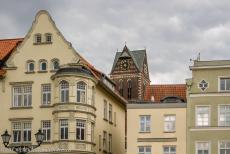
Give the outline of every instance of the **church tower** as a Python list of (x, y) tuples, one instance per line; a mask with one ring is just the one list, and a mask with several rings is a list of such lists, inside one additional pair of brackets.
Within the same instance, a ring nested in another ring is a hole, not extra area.
[(145, 93), (146, 87), (150, 85), (150, 83), (148, 67), (147, 59), (146, 50), (140, 50), (130, 51), (126, 45), (125, 45), (122, 52), (117, 52), (114, 61), (112, 69), (110, 75), (111, 79), (116, 83), (116, 88), (122, 96), (128, 100), (144, 100)]

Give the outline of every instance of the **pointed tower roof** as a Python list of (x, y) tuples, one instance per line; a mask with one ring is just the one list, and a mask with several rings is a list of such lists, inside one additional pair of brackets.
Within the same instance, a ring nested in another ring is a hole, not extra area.
[(143, 50), (138, 50), (130, 51), (128, 47), (126, 46), (128, 45), (125, 45), (122, 51), (123, 52), (117, 52), (114, 60), (113, 66), (111, 72), (113, 71), (119, 58), (131, 57), (137, 69), (141, 72), (143, 67), (144, 60), (146, 55), (146, 51), (145, 49)]

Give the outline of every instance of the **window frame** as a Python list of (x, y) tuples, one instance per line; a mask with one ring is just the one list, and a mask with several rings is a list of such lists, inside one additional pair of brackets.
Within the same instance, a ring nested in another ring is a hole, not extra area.
[[(218, 140), (218, 154), (221, 154), (220, 149), (221, 151), (220, 147), (220, 143), (223, 142), (229, 142), (230, 144), (230, 140)], [(228, 148), (227, 149), (230, 149), (230, 147)], [(226, 148), (224, 149), (225, 151), (226, 149)]]
[[(32, 107), (32, 84), (25, 84), (21, 85), (13, 85), (12, 88), (12, 106), (13, 108), (22, 107)], [(21, 93), (19, 92), (18, 91), (17, 95), (14, 94), (16, 94), (15, 90), (16, 88), (20, 89)], [(25, 92), (27, 88), (31, 89), (30, 90), (30, 92)], [(21, 105), (19, 107), (19, 101), (20, 99), (21, 100), (21, 104), (20, 102)], [(19, 99), (19, 95), (21, 98)], [(17, 101), (17, 102), (14, 101), (18, 100)], [(26, 99), (26, 103), (25, 101)], [(18, 98), (15, 98), (16, 97)]]
[[(41, 104), (44, 105), (50, 105), (51, 104), (52, 96), (52, 89), (51, 84), (42, 84), (41, 87)], [(45, 88), (49, 90), (45, 91), (44, 90), (45, 87), (43, 86), (50, 86)], [(46, 99), (44, 103), (44, 94)], [(48, 100), (49, 99), (51, 100)]]
[(112, 153), (112, 134), (110, 132), (108, 135), (108, 152), (111, 153)]
[[(177, 150), (176, 145), (164, 145), (163, 148), (163, 154), (175, 154), (177, 153)], [(169, 149), (169, 152), (165, 152), (164, 149), (166, 147), (170, 148)], [(175, 148), (175, 152), (172, 153), (171, 150), (172, 146), (173, 147)]]
[[(229, 106), (230, 109), (230, 104), (219, 104), (218, 107), (218, 126), (223, 127), (230, 127), (230, 123), (229, 125), (226, 125), (226, 121), (225, 120), (225, 125), (221, 125), (220, 122), (221, 122), (220, 119), (220, 107), (223, 106)], [(229, 112), (230, 112), (230, 111), (229, 110)], [(225, 114), (226, 114), (226, 113), (225, 112)]]
[[(45, 33), (45, 42), (48, 43), (52, 43), (53, 41), (52, 33)], [(50, 36), (50, 40), (47, 40), (49, 36)]]
[(102, 145), (103, 151), (106, 151), (106, 153), (108, 149), (107, 144), (107, 132), (105, 131), (103, 131), (103, 136), (102, 141), (103, 139)]
[[(45, 138), (44, 136), (44, 142), (48, 142), (51, 141), (51, 134), (52, 128), (51, 130), (52, 127), (51, 120), (42, 120), (41, 123), (41, 129), (44, 134)], [(46, 125), (48, 125), (47, 127), (44, 127), (45, 125), (44, 123), (48, 123)], [(48, 131), (50, 131), (49, 134), (48, 136)]]
[[(62, 140), (68, 140), (69, 138), (69, 123), (68, 119), (60, 119), (59, 122), (59, 139)], [(63, 133), (64, 133), (62, 136), (62, 127), (64, 129)], [(62, 138), (63, 135), (64, 138)]]
[[(176, 132), (176, 119), (176, 114), (165, 114), (164, 117), (164, 132), (170, 132), (168, 133), (172, 132)], [(171, 123), (169, 124), (174, 123), (174, 129), (172, 130), (166, 130), (166, 123)], [(166, 121), (166, 117), (174, 117), (175, 119), (174, 121)]]
[[(87, 84), (83, 81), (78, 81), (76, 84), (76, 102), (79, 103), (87, 104)], [(83, 86), (84, 86), (84, 89), (78, 88), (82, 86)], [(84, 94), (84, 98), (82, 98), (82, 94)], [(85, 101), (82, 101), (83, 100)]]
[[(43, 60), (39, 60), (39, 71), (42, 72), (46, 72), (48, 69), (47, 65), (48, 67), (48, 63), (47, 60), (41, 59)], [(43, 68), (43, 64), (45, 64), (45, 71)]]
[[(69, 82), (65, 80), (62, 80), (59, 84), (59, 99), (60, 103), (68, 103), (69, 101), (69, 90), (70, 90), (69, 86)], [(63, 96), (62, 95), (62, 90), (63, 92)], [(63, 98), (63, 102), (62, 100), (62, 96)], [(65, 84), (67, 85), (64, 85)]]
[(226, 90), (226, 80), (225, 83), (225, 90), (222, 90), (221, 87), (221, 79), (230, 79), (230, 76), (218, 76), (218, 91), (221, 92), (230, 92), (230, 88), (229, 90)]
[[(139, 118), (139, 132), (142, 133), (151, 133), (151, 115), (140, 115)], [(144, 130), (141, 130), (141, 124), (142, 126), (141, 117), (145, 117), (144, 126)], [(149, 117), (149, 130), (147, 130), (147, 117)]]
[[(30, 60), (26, 62), (26, 72), (31, 73), (31, 72), (35, 72), (35, 61), (31, 60)], [(31, 71), (30, 66), (32, 63), (33, 65), (33, 69)]]
[[(78, 119), (76, 119), (76, 140), (81, 141), (85, 141), (86, 139), (86, 133), (87, 129), (86, 124), (87, 124), (86, 120)], [(80, 130), (80, 138), (78, 138), (77, 133), (78, 135), (78, 130)], [(85, 126), (79, 126), (78, 123), (80, 123), (84, 125)], [(82, 137), (82, 131), (83, 133), (83, 140)]]
[[(149, 152), (147, 153), (146, 153), (146, 149), (149, 148), (150, 148), (150, 153), (151, 154), (152, 154), (152, 146), (150, 145), (141, 145), (143, 146), (138, 146), (138, 154), (145, 154), (149, 154)], [(140, 152), (140, 148), (144, 148), (144, 152)]]
[(104, 120), (108, 120), (108, 112), (107, 114), (108, 110), (108, 103), (106, 99), (104, 99), (103, 113)]
[[(209, 127), (211, 123), (210, 119), (211, 121), (211, 105), (195, 105), (195, 126), (198, 127)], [(198, 117), (197, 112), (198, 114), (197, 108), (199, 108), (200, 107), (208, 107), (209, 108), (208, 117), (208, 125), (198, 125)]]
[[(55, 58), (51, 60), (51, 70), (53, 71), (57, 71), (60, 67), (60, 60), (56, 58)], [(55, 68), (55, 62), (59, 63), (58, 64), (58, 68)]]
[(111, 122), (112, 124), (113, 120), (113, 107), (111, 103), (109, 103), (109, 120), (108, 118), (109, 122)]
[[(42, 34), (38, 33), (34, 34), (34, 43), (37, 44), (41, 44), (42, 42)], [(40, 41), (38, 41), (38, 37), (40, 37)]]
[(211, 154), (211, 142), (209, 141), (196, 141), (195, 144), (195, 151), (196, 149), (195, 153), (198, 154), (198, 144), (201, 143), (208, 143), (208, 154)]
[[(32, 141), (32, 121), (12, 121), (11, 123), (12, 139), (12, 143), (17, 143), (15, 144), (20, 143), (31, 143)], [(20, 138), (17, 138), (21, 140), (17, 142), (14, 141), (14, 131), (16, 131), (20, 132)], [(27, 139), (31, 139), (26, 141), (25, 142), (24, 137), (25, 131), (27, 131), (27, 135), (30, 134), (30, 138), (28, 135), (27, 138)], [(20, 124), (20, 128), (18, 129), (14, 129), (14, 123), (16, 123)], [(29, 124), (30, 124), (30, 128), (24, 128), (26, 123)], [(31, 133), (28, 133), (29, 132)]]

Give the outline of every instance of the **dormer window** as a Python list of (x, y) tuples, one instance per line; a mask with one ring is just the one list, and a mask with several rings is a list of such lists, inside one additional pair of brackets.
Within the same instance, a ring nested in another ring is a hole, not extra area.
[(35, 69), (34, 65), (34, 61), (28, 61), (27, 64), (27, 72), (34, 72), (34, 67)]
[(52, 41), (52, 34), (50, 33), (46, 33), (45, 36), (46, 43), (51, 43)]
[(57, 59), (53, 59), (52, 62), (52, 70), (58, 70), (59, 68), (59, 60)]
[(40, 60), (40, 67), (39, 65), (40, 69), (38, 70), (43, 71), (47, 71), (47, 61), (45, 60)]
[(39, 44), (40, 43), (42, 42), (42, 38), (41, 34), (35, 34), (35, 43)]

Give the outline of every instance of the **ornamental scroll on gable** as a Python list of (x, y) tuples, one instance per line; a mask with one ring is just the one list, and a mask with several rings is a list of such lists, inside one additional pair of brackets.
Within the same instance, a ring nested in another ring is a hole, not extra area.
[(203, 91), (204, 91), (208, 88), (209, 84), (209, 83), (204, 80), (202, 80), (198, 85), (199, 88)]

